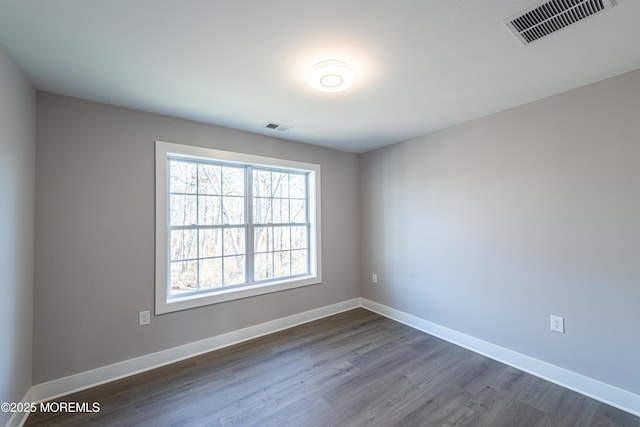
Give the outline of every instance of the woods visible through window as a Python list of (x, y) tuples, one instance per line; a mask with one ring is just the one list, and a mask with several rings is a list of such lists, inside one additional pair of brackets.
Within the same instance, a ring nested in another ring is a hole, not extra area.
[[(319, 252), (316, 246), (319, 236), (319, 225), (316, 220), (316, 188), (319, 169), (316, 165), (311, 169), (283, 167), (279, 164), (299, 166), (306, 164), (218, 151), (158, 142), (157, 149), (162, 158), (158, 159), (157, 184), (157, 220), (167, 225), (157, 227), (157, 288), (166, 303), (218, 292), (223, 293), (300, 278), (319, 280)], [(193, 152), (212, 155), (206, 157), (194, 156)], [(238, 159), (251, 158), (252, 162), (239, 162)], [(256, 158), (265, 160), (266, 164), (255, 163)], [(223, 160), (214, 156), (223, 152)], [(164, 307), (159, 312), (171, 311)], [(308, 280), (299, 285), (311, 284)], [(161, 289), (163, 278), (165, 289)]]
[[(170, 296), (280, 277), (308, 274), (308, 241), (309, 227), (307, 211), (307, 174), (196, 161), (169, 157), (170, 261)], [(247, 239), (249, 233), (253, 233), (253, 251)], [(247, 256), (252, 257), (253, 262), (247, 263)]]

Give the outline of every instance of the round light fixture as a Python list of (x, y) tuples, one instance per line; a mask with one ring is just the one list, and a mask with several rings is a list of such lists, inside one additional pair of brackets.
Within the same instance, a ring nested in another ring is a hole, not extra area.
[(319, 63), (314, 67), (309, 77), (309, 83), (316, 90), (324, 92), (337, 92), (342, 91), (350, 87), (354, 81), (354, 73), (350, 66), (345, 62), (338, 60), (327, 60)]

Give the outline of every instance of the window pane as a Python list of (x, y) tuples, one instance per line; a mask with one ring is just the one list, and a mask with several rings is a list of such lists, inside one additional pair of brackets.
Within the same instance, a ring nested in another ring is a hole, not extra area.
[(196, 178), (197, 166), (195, 163), (173, 160), (169, 160), (169, 171), (170, 175), (169, 180), (169, 193), (185, 193), (196, 194)]
[(224, 257), (224, 284), (227, 285), (240, 284), (246, 282), (245, 275), (245, 256), (236, 256), (232, 257)]
[(290, 176), (290, 198), (306, 198), (306, 175), (292, 174)]
[(264, 252), (273, 251), (273, 231), (272, 227), (254, 227), (254, 248), (255, 252)]
[(290, 275), (290, 251), (285, 251), (281, 252), (274, 252), (274, 277), (281, 277)]
[(199, 211), (198, 222), (199, 225), (221, 225), (221, 198), (218, 196), (211, 196), (205, 195), (198, 197), (198, 207)]
[(292, 234), (291, 243), (291, 249), (298, 249), (307, 248), (308, 236), (308, 228), (305, 226), (292, 226), (291, 229), (291, 236)]
[(196, 230), (171, 230), (170, 255), (170, 260), (172, 261), (197, 258), (197, 249)]
[(291, 227), (274, 227), (273, 232), (274, 240), (273, 247), (275, 251), (290, 250), (290, 242), (291, 234), (290, 236)]
[(231, 195), (234, 196), (244, 196), (245, 192), (245, 168), (237, 168), (225, 167), (223, 170), (223, 194), (227, 196)]
[(197, 261), (180, 261), (178, 262), (171, 262), (170, 292), (173, 295), (196, 290), (197, 288)]
[(222, 256), (222, 229), (208, 229), (206, 230), (199, 230), (199, 241), (200, 247), (199, 256), (201, 258), (208, 258)]
[(254, 197), (272, 197), (271, 188), (271, 172), (269, 171), (253, 170), (253, 193)]
[(308, 273), (308, 263), (307, 256), (308, 250), (297, 250), (291, 251), (292, 269), (292, 275), (304, 274)]
[(208, 259), (200, 261), (200, 269), (199, 273), (200, 277), (200, 289), (208, 289), (220, 287), (222, 286), (222, 258), (215, 258), (213, 259)]
[(285, 198), (289, 197), (289, 173), (284, 173), (272, 172), (273, 197)]
[(222, 168), (219, 166), (204, 164), (200, 164), (198, 171), (198, 194), (220, 195), (222, 194), (221, 189), (221, 172)]
[(254, 258), (254, 278), (256, 281), (269, 279), (269, 278), (273, 277), (272, 272), (272, 253), (265, 253), (261, 254), (256, 254)]
[(223, 206), (222, 211), (224, 224), (244, 224), (244, 214), (245, 210), (244, 205), (244, 197), (223, 197)]
[(233, 228), (229, 229), (224, 229), (224, 256), (235, 255), (241, 255), (245, 254), (245, 232), (244, 228)]
[(185, 225), (196, 225), (196, 217), (197, 197), (195, 196), (171, 195), (169, 203), (170, 215), (170, 225), (174, 226)]
[(306, 204), (304, 200), (290, 200), (291, 223), (306, 223)]
[(286, 199), (273, 199), (272, 203), (273, 217), (273, 223), (276, 224), (289, 223), (289, 201)]
[(272, 213), (271, 203), (271, 199), (263, 198), (254, 198), (253, 203), (254, 203), (253, 210), (253, 224), (268, 224), (272, 223), (272, 218), (271, 211)]

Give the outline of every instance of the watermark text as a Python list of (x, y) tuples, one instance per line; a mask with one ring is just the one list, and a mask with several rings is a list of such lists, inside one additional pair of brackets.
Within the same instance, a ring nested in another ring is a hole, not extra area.
[(95, 413), (100, 412), (100, 402), (86, 402), (64, 401), (49, 401), (47, 402), (34, 403), (28, 402), (3, 402), (0, 406), (0, 411), (7, 413), (14, 413), (18, 412), (23, 413), (39, 412), (46, 413)]

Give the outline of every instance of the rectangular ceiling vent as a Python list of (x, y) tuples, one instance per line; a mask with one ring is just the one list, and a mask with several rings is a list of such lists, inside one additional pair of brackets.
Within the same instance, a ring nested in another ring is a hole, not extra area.
[(507, 26), (518, 39), (525, 45), (551, 34), (590, 16), (598, 13), (613, 6), (612, 0), (551, 0), (542, 2), (511, 18), (505, 22)]
[(288, 131), (294, 127), (280, 124), (273, 122), (268, 122), (262, 127), (269, 129), (284, 132)]

